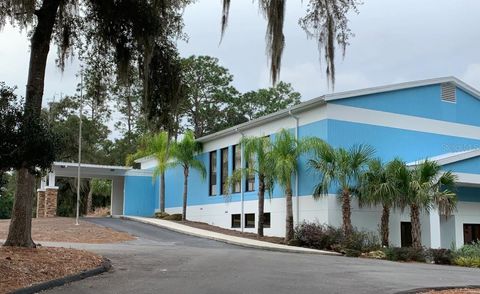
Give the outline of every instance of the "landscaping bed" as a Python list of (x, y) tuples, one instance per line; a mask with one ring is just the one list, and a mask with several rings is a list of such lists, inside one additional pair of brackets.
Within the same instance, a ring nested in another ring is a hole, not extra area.
[(71, 275), (80, 273), (101, 266), (103, 261), (102, 257), (96, 254), (85, 251), (65, 248), (39, 247), (34, 249), (15, 247), (0, 247), (0, 293), (8, 293), (14, 290), (31, 286), (35, 284), (60, 278)]
[(480, 288), (458, 288), (458, 289), (438, 290), (433, 290), (425, 292), (420, 292), (423, 294), (480, 294)]
[[(56, 217), (54, 218), (36, 218), (32, 220), (32, 237), (35, 242), (41, 241), (60, 242), (87, 243), (99, 244), (104, 243), (114, 243), (132, 240), (136, 238), (124, 232), (119, 232), (112, 229), (101, 226), (99, 226), (89, 222), (80, 220), (79, 225), (75, 225), (75, 219), (72, 218)], [(0, 240), (5, 240), (8, 234), (9, 220), (0, 220)]]
[(279, 244), (284, 244), (284, 238), (278, 237), (274, 237), (266, 236), (260, 237), (255, 233), (251, 233), (238, 231), (230, 229), (227, 229), (205, 223), (186, 220), (187, 221), (181, 221), (181, 214), (172, 214), (170, 215), (166, 213), (161, 214), (157, 212), (156, 217), (158, 218), (172, 221), (195, 228), (202, 229), (227, 235), (246, 238), (262, 241), (274, 243)]

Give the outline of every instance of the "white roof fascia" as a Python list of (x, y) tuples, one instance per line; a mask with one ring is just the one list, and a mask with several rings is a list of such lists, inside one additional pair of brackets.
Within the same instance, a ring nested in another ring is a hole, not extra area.
[[(434, 161), (440, 165), (445, 165), (453, 163), (472, 158), (480, 156), (480, 149), (473, 149), (469, 150), (459, 152), (449, 153), (448, 153), (429, 158), (425, 158)], [(406, 164), (409, 166), (415, 166), (425, 161), (425, 159), (421, 160), (419, 160)]]

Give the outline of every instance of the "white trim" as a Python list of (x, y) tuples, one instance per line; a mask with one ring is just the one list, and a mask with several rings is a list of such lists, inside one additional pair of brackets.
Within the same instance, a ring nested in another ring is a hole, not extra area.
[[(123, 166), (103, 165), (82, 163), (82, 169), (87, 168), (109, 169), (124, 170), (131, 170), (132, 168), (133, 167)], [(52, 167), (64, 168), (69, 167), (73, 167), (77, 168), (78, 167), (78, 163), (70, 162), (54, 162)]]
[(153, 155), (150, 155), (134, 160), (135, 163), (142, 163), (150, 161), (152, 159), (154, 159)]
[(480, 127), (438, 120), (405, 115), (347, 106), (335, 104), (328, 104), (327, 109), (328, 119), (333, 119), (351, 122), (401, 129), (458, 137), (461, 137), (475, 139), (480, 139)]
[(456, 183), (461, 184), (480, 185), (480, 174), (463, 173), (457, 172), (452, 173), (457, 176), (457, 180)]
[[(472, 158), (480, 156), (480, 149), (473, 149), (469, 150), (459, 152), (449, 153), (448, 153), (437, 156), (436, 156), (429, 158), (429, 160), (434, 161), (440, 165), (445, 165)], [(418, 165), (419, 164), (425, 160), (425, 159), (421, 160), (418, 160), (407, 164), (407, 165), (412, 166)]]

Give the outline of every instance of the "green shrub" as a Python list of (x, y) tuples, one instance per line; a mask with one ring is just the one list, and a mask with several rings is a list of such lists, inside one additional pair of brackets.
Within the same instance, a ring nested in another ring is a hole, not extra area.
[(454, 257), (452, 250), (448, 249), (429, 249), (427, 254), (429, 259), (430, 259), (436, 264), (443, 264), (447, 265), (452, 264)]
[(170, 216), (171, 215), (165, 212), (156, 212), (155, 215), (156, 218), (163, 219), (166, 217)]
[(361, 231), (355, 229), (347, 236), (344, 235), (342, 229), (327, 225), (323, 225), (318, 223), (311, 223), (305, 222), (295, 227), (294, 243), (302, 246), (316, 249), (331, 250), (343, 253), (349, 256), (359, 256), (363, 253), (378, 250), (380, 247), (380, 241), (377, 235), (371, 232)]
[(427, 254), (423, 248), (403, 247), (389, 247), (383, 249), (385, 254), (385, 259), (393, 261), (404, 261), (409, 262), (407, 261), (425, 262)]
[(386, 259), (386, 255), (384, 251), (380, 250), (375, 250), (377, 251), (372, 251), (365, 254), (365, 256), (369, 258), (380, 259)]
[(480, 267), (480, 242), (477, 241), (470, 244), (465, 245), (459, 249), (454, 253), (455, 257), (453, 261), (454, 264), (462, 266), (473, 267)]
[(3, 193), (3, 191), (0, 191), (0, 219), (7, 219), (11, 218), (11, 213), (13, 206), (14, 198), (12, 194), (7, 193)]
[(471, 267), (475, 267), (480, 268), (480, 256), (475, 257), (471, 257), (471, 256), (469, 257), (456, 257), (453, 261), (453, 263), (460, 266)]
[(169, 215), (163, 218), (165, 220), (181, 221), (182, 219), (182, 214), (172, 214), (170, 215)]

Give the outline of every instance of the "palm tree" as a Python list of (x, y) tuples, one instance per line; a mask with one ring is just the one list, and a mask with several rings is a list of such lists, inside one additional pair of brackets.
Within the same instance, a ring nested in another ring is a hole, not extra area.
[(358, 185), (369, 161), (374, 152), (373, 148), (367, 145), (355, 145), (348, 149), (341, 148), (335, 149), (323, 142), (314, 146), (314, 158), (309, 160), (308, 165), (321, 176), (320, 181), (315, 187), (313, 192), (313, 196), (316, 200), (323, 196), (327, 196), (332, 185), (338, 186), (339, 190), (339, 194), (342, 204), (342, 214), (343, 222), (342, 227), (345, 235), (350, 234), (352, 230), (351, 215), (351, 198), (356, 195)]
[(171, 145), (170, 154), (172, 159), (173, 160), (167, 163), (167, 168), (180, 166), (183, 168), (184, 176), (183, 201), (182, 220), (186, 220), (187, 197), (188, 189), (188, 180), (190, 169), (192, 168), (198, 171), (204, 180), (206, 176), (206, 170), (203, 162), (195, 157), (202, 151), (202, 145), (196, 140), (192, 131), (187, 131), (184, 135), (181, 141), (175, 142)]
[(153, 180), (155, 181), (157, 177), (160, 177), (160, 194), (159, 207), (161, 212), (165, 212), (165, 172), (167, 168), (167, 164), (170, 157), (170, 141), (168, 132), (164, 131), (155, 134), (146, 136), (140, 139), (140, 144), (139, 148), (136, 153), (128, 155), (127, 160), (127, 165), (132, 165), (134, 160), (143, 157), (147, 156), (151, 156), (157, 161), (157, 165), (154, 170), (153, 175)]
[(259, 179), (258, 198), (258, 219), (257, 232), (258, 236), (264, 236), (264, 224), (265, 220), (264, 215), (265, 192), (267, 191), (271, 194), (273, 187), (273, 181), (271, 161), (267, 159), (271, 151), (272, 145), (269, 137), (243, 137), (239, 144), (243, 147), (243, 157), (249, 161), (248, 168), (243, 168), (235, 170), (231, 176), (226, 180), (227, 191), (229, 191), (239, 182), (241, 182), (242, 175), (248, 175), (257, 174)]
[(285, 242), (289, 242), (293, 238), (294, 230), (292, 200), (292, 178), (297, 172), (298, 167), (297, 163), (298, 159), (308, 148), (308, 139), (299, 140), (287, 130), (283, 129), (275, 136), (271, 151), (268, 155), (267, 158), (271, 165), (271, 170), (275, 179), (284, 190), (286, 201), (286, 225)]
[(401, 190), (397, 176), (397, 172), (402, 165), (404, 163), (398, 159), (395, 159), (385, 165), (380, 159), (374, 159), (369, 162), (367, 171), (363, 174), (360, 185), (359, 203), (362, 205), (382, 205), (382, 212), (380, 224), (380, 229), (382, 244), (384, 246), (389, 246), (389, 220), (391, 207), (394, 207), (400, 195)]
[(398, 172), (398, 178), (400, 179), (402, 187), (402, 192), (400, 200), (400, 207), (403, 209), (409, 206), (412, 229), (412, 247), (419, 248), (422, 246), (421, 241), (421, 233), (420, 212), (424, 211), (428, 213), (432, 208), (438, 208), (440, 214), (448, 216), (456, 209), (457, 197), (453, 191), (455, 187), (456, 177), (451, 171), (442, 172), (440, 165), (433, 161), (426, 160), (409, 169), (405, 164)]

